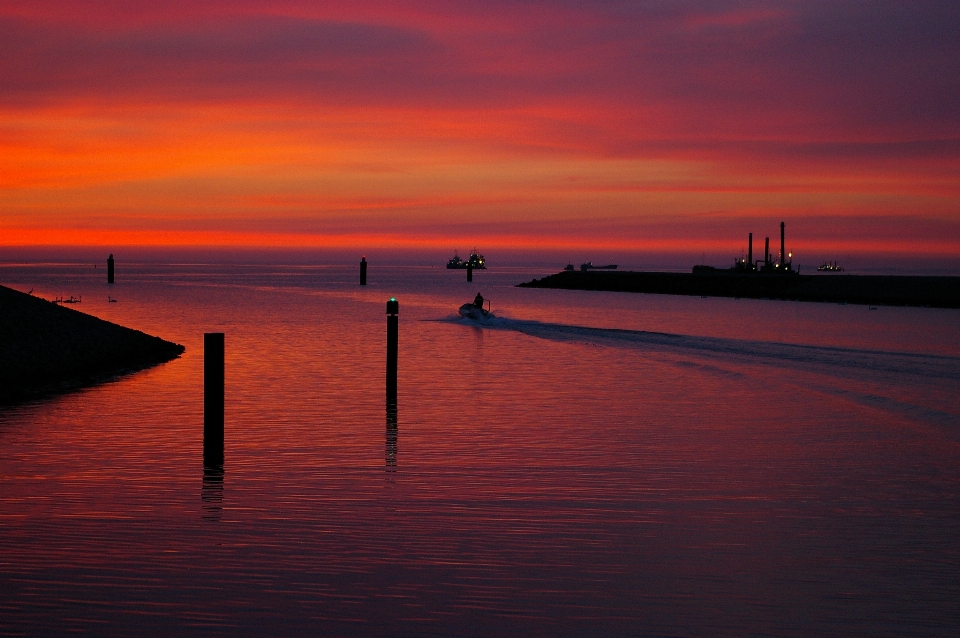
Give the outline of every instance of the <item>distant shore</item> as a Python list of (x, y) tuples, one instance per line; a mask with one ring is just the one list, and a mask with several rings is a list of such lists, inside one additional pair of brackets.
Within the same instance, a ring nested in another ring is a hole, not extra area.
[(81, 387), (174, 359), (185, 351), (183, 346), (73, 310), (33, 296), (0, 286), (0, 404), (17, 402), (45, 394)]
[(706, 273), (686, 273), (611, 271), (566, 271), (517, 285), (521, 287), (704, 296), (733, 297), (873, 305), (912, 306), (947, 308), (960, 308), (960, 277), (930, 276), (795, 275), (744, 273), (718, 270)]

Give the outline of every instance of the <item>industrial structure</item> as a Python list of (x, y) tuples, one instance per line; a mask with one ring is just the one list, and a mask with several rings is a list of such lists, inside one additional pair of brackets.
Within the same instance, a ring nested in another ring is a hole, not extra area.
[(785, 222), (780, 222), (780, 251), (778, 259), (774, 262), (770, 253), (769, 237), (765, 238), (764, 256), (762, 260), (753, 260), (753, 233), (748, 233), (748, 244), (747, 257), (738, 259), (732, 269), (738, 272), (749, 273), (798, 274), (792, 267), (792, 253), (787, 253), (785, 247)]

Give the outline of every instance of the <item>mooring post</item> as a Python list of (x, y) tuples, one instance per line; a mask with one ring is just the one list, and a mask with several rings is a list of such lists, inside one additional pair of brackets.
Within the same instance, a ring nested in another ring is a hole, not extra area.
[(399, 306), (398, 302), (395, 298), (391, 298), (386, 304), (387, 322), (387, 353), (386, 376), (386, 397), (388, 402), (396, 402), (397, 398), (398, 343), (398, 318)]
[(365, 257), (366, 256), (362, 256), (360, 264), (360, 285), (364, 286), (366, 285), (367, 271), (367, 263)]
[(473, 276), (472, 269), (473, 271), (472, 265), (468, 264), (467, 267), (467, 282), (472, 282), (473, 278)]
[(204, 333), (204, 465), (223, 465), (224, 434), (224, 375), (225, 360), (224, 333)]
[(113, 254), (110, 254), (107, 261), (107, 274), (108, 284), (114, 284), (114, 258)]

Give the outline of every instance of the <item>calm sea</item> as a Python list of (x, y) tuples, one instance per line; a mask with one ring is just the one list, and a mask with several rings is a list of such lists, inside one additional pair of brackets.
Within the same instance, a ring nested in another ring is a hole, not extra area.
[[(0, 634), (60, 635), (655, 636), (955, 636), (960, 612), (960, 311), (525, 289), (513, 286), (553, 270), (494, 268), (474, 276), (437, 267), (370, 267), (368, 287), (357, 286), (359, 267), (354, 266), (123, 265), (112, 288), (103, 283), (104, 271), (84, 264), (3, 265), (0, 282), (47, 298), (83, 296), (76, 309), (186, 345), (183, 358), (99, 386), (0, 410)], [(203, 332), (226, 333), (226, 424), (223, 468), (203, 467)], [(399, 395), (395, 414), (384, 403), (386, 300), (392, 296), (400, 302)], [(455, 309), (481, 291), (498, 318), (481, 327), (457, 318)]]

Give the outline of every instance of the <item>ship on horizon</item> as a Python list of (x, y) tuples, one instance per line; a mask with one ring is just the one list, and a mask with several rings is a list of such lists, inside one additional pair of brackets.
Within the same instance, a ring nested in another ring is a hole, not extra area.
[[(594, 265), (589, 261), (580, 265), (580, 271), (585, 272), (589, 270), (616, 270), (618, 266), (617, 264), (598, 265)], [(570, 264), (567, 269), (572, 270), (572, 264)]]
[(818, 271), (823, 272), (842, 272), (845, 270), (839, 266), (837, 262), (825, 262), (817, 268)]
[(478, 252), (476, 246), (471, 252), (469, 258), (465, 261), (459, 256), (456, 250), (454, 256), (447, 262), (446, 269), (465, 269), (469, 268), (478, 269), (486, 269), (484, 256)]

